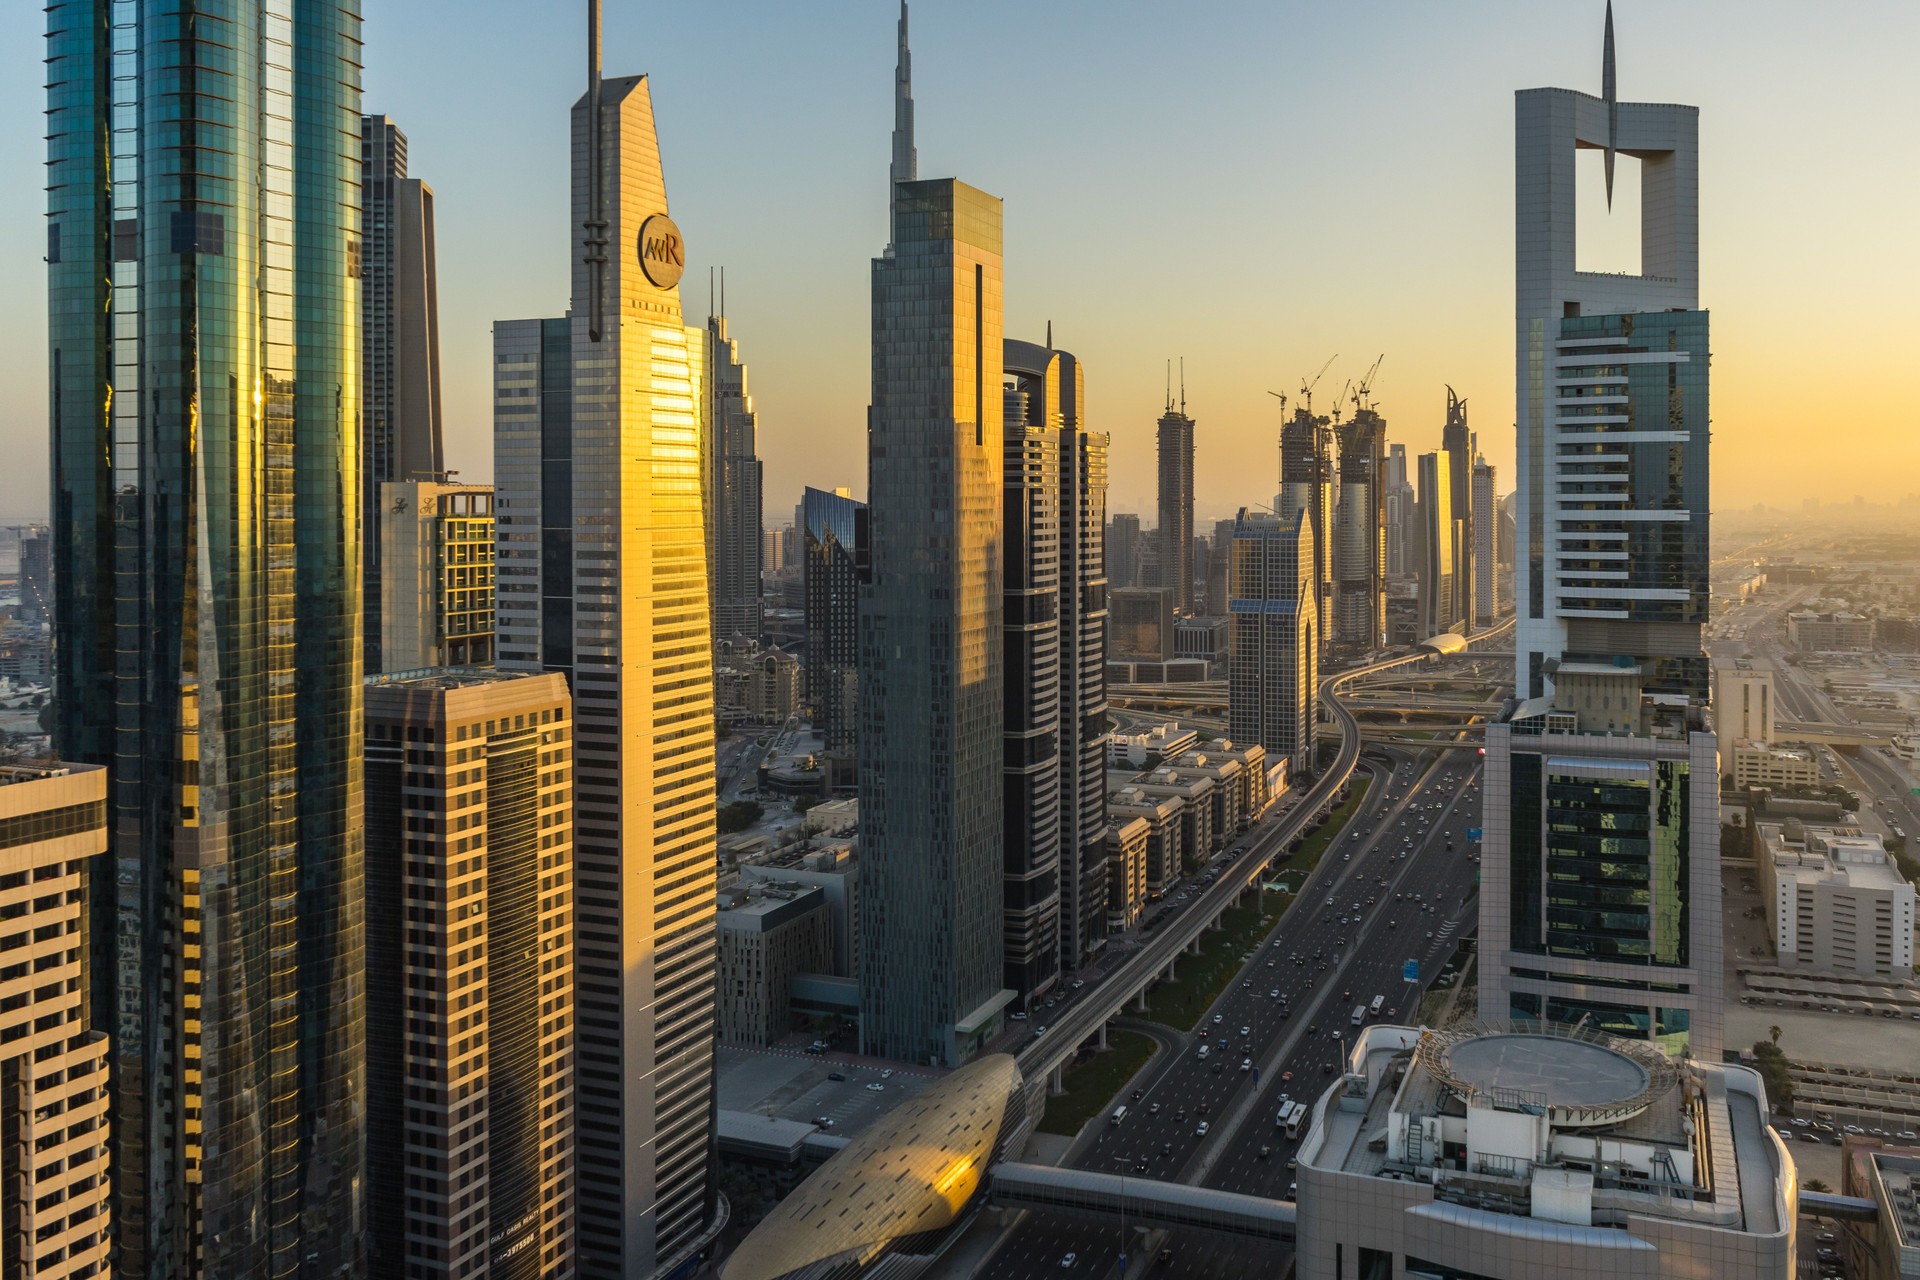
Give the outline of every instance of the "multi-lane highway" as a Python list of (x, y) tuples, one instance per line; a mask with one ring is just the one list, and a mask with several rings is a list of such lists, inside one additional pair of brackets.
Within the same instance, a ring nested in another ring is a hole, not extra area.
[[(1293, 1143), (1275, 1125), (1283, 1093), (1304, 1101), (1325, 1089), (1353, 1029), (1353, 1009), (1382, 996), (1382, 1013), (1365, 1021), (1411, 1015), (1414, 1004), (1471, 923), (1476, 851), (1465, 832), (1478, 824), (1477, 756), (1467, 753), (1394, 752), (1391, 765), (1374, 763), (1375, 785), (1302, 894), (1191, 1034), (1160, 1033), (1167, 1045), (1134, 1096), (1114, 1100), (1128, 1109), (1120, 1121), (1109, 1120), (1069, 1160), (1076, 1167), (1199, 1184), (1283, 1199), (1291, 1197)], [(1114, 1274), (1123, 1244), (1137, 1251), (1141, 1242), (1113, 1227), (1028, 1218), (980, 1274), (1007, 1277)], [(1285, 1252), (1191, 1235), (1170, 1239), (1152, 1274), (1226, 1279), (1273, 1275)], [(1411, 986), (1402, 980), (1403, 963), (1416, 959), (1420, 978)]]

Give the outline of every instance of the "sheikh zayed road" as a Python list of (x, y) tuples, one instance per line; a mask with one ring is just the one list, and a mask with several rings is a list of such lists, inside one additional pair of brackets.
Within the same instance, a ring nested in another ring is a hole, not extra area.
[[(1183, 1183), (1291, 1201), (1295, 1140), (1276, 1124), (1285, 1100), (1310, 1100), (1325, 1089), (1363, 1005), (1362, 1023), (1408, 1018), (1473, 924), (1478, 866), (1469, 830), (1478, 824), (1480, 756), (1476, 750), (1368, 749), (1360, 766), (1369, 779), (1366, 795), (1302, 889), (1294, 909), (1285, 911), (1192, 1032), (1128, 1019), (1117, 1024), (1152, 1035), (1159, 1047), (1148, 1067), (1108, 1107), (1126, 1106), (1125, 1119), (1089, 1126), (1061, 1164), (1075, 1168)], [(1059, 1275), (1065, 1266), (1093, 1275), (1117, 1274), (1123, 1248), (1141, 1249), (1142, 1237), (1114, 1227), (1029, 1216), (975, 1274), (1014, 1278)], [(1158, 1253), (1147, 1275), (1177, 1277), (1263, 1274), (1287, 1261), (1287, 1249), (1187, 1232), (1145, 1244)], [(1407, 961), (1418, 964), (1414, 982), (1403, 980)]]

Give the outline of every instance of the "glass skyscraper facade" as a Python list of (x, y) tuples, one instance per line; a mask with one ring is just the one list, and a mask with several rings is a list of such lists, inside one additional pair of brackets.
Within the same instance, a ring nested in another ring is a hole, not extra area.
[(362, 1270), (363, 1026), (358, 372), (361, 209), (360, 21), (355, 5), (334, 0), (56, 0), (48, 6), (48, 265), (58, 751), (110, 770), (108, 869), (94, 893), (94, 1003), (112, 1037), (115, 1268), (122, 1276), (345, 1276)]
[(862, 802), (861, 1039), (864, 1052), (907, 1061), (958, 1064), (991, 1036), (1013, 991), (1002, 987), (1003, 401), (1001, 201), (955, 180), (898, 182), (892, 212), (894, 243), (872, 268), (872, 401), (869, 420), (870, 581), (861, 598), (859, 758)]
[(748, 388), (747, 369), (739, 355), (738, 342), (729, 337), (725, 314), (710, 317), (705, 330), (708, 430), (705, 440), (710, 594), (713, 601), (713, 633), (717, 642), (741, 636), (757, 639), (762, 631), (762, 551), (763, 547), (762, 464), (757, 455), (757, 417)]
[(807, 699), (837, 782), (853, 780), (858, 706), (859, 593), (868, 568), (868, 506), (844, 494), (806, 487), (801, 506), (805, 628), (804, 663)]

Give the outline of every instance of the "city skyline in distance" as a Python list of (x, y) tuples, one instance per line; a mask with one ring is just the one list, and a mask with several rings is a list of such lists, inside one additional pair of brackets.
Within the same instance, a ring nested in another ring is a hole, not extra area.
[[(1513, 88), (1553, 83), (1598, 93), (1603, 5), (1492, 4), (1434, 14), (1399, 5), (1385, 17), (1227, 6), (1210, 25), (1103, 23), (1074, 67), (1036, 67), (1073, 15), (1021, 15), (1034, 40), (982, 61), (979, 36), (952, 5), (925, 0), (913, 8), (921, 150), (1006, 197), (1009, 263), (1023, 279), (1008, 299), (1010, 332), (1054, 331), (1097, 375), (1092, 412), (1115, 433), (1112, 511), (1151, 511), (1153, 426), (1167, 356), (1188, 357), (1190, 412), (1210, 425), (1196, 477), (1202, 519), (1263, 497), (1244, 474), (1269, 469), (1279, 419), (1261, 391), (1288, 388), (1336, 350), (1331, 390), (1387, 350), (1380, 407), (1415, 454), (1436, 447), (1447, 381), (1473, 399), (1490, 461), (1511, 475), (1504, 310), (1512, 273), (1508, 118)], [(1696, 101), (1722, 164), (1703, 179), (1703, 225), (1716, 247), (1702, 271), (1724, 310), (1747, 317), (1718, 334), (1719, 430), (1739, 449), (1717, 472), (1719, 508), (1799, 504), (1795, 482), (1880, 501), (1903, 496), (1920, 455), (1920, 375), (1904, 370), (1891, 302), (1920, 281), (1920, 253), (1901, 234), (1920, 176), (1879, 162), (1877, 138), (1857, 120), (1912, 118), (1920, 92), (1893, 60), (1920, 37), (1920, 12), (1899, 4), (1859, 5), (1814, 21), (1790, 5), (1703, 5), (1672, 13), (1624, 0), (1616, 8), (1621, 96)], [(884, 1), (810, 13), (756, 5), (733, 17), (608, 8), (608, 63), (659, 72), (660, 115), (672, 124), (665, 163), (697, 236), (687, 271), (729, 265), (733, 330), (752, 352), (771, 511), (789, 509), (804, 484), (861, 486), (866, 371), (864, 270), (884, 221), (860, 191), (887, 156), (895, 5)], [(564, 120), (553, 107), (577, 81), (578, 17), (529, 31), (494, 0), (475, 0), (472, 20), (449, 25), (441, 3), (380, 6), (367, 13), (367, 109), (400, 119), (438, 192), (449, 465), (473, 482), (489, 479), (486, 318), (556, 312), (560, 259), (544, 230), (564, 217)], [(0, 143), (0, 233), (28, 248), (0, 265), (0, 286), (24, 304), (0, 321), (10, 355), (0, 362), (0, 431), (44, 423), (40, 173), (40, 12), (26, 6), (0, 16), (0, 46), (12, 60), (0, 101), (25, 128)], [(1880, 452), (1886, 466), (1858, 472), (1846, 457), (1799, 444), (1809, 412)], [(0, 483), (0, 512), (37, 515), (45, 488), (38, 455)], [(1042, 118), (1086, 158), (1074, 183), (1054, 174), (1025, 131)], [(1179, 236), (1172, 272), (1120, 273), (1154, 233)], [(1615, 207), (1632, 208), (1635, 166), (1622, 160)], [(1138, 166), (1150, 154), (1163, 177), (1142, 200)], [(1788, 315), (1841, 318), (1789, 337)], [(1603, 210), (1598, 153), (1584, 206)], [(474, 70), (514, 67), (476, 93)], [(773, 218), (755, 192), (786, 191)], [(1136, 288), (1152, 301), (1139, 312), (1118, 300)], [(1223, 203), (1213, 181), (1231, 174), (1235, 198)], [(1846, 234), (1810, 233), (1838, 215)], [(1802, 369), (1825, 375), (1811, 396)]]

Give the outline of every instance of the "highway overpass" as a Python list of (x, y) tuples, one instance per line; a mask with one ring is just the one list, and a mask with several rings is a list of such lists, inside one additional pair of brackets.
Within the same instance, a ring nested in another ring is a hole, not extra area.
[[(1107, 1021), (1123, 1010), (1129, 1000), (1143, 999), (1148, 986), (1171, 972), (1179, 956), (1244, 895), (1270, 879), (1275, 861), (1284, 856), (1291, 843), (1339, 803), (1359, 759), (1362, 746), (1362, 728), (1336, 695), (1345, 685), (1359, 678), (1408, 664), (1436, 660), (1433, 650), (1419, 647), (1384, 660), (1328, 674), (1321, 682), (1318, 702), (1341, 736), (1337, 754), (1300, 803), (1281, 820), (1256, 835), (1254, 849), (1218, 869), (1216, 881), (1184, 910), (1168, 920), (1143, 946), (1098, 984), (1089, 987), (1054, 1023), (1015, 1055), (1023, 1077), (1031, 1081), (1053, 1077), (1086, 1040), (1104, 1037)], [(1512, 619), (1469, 640), (1469, 646), (1501, 640), (1512, 634)]]

